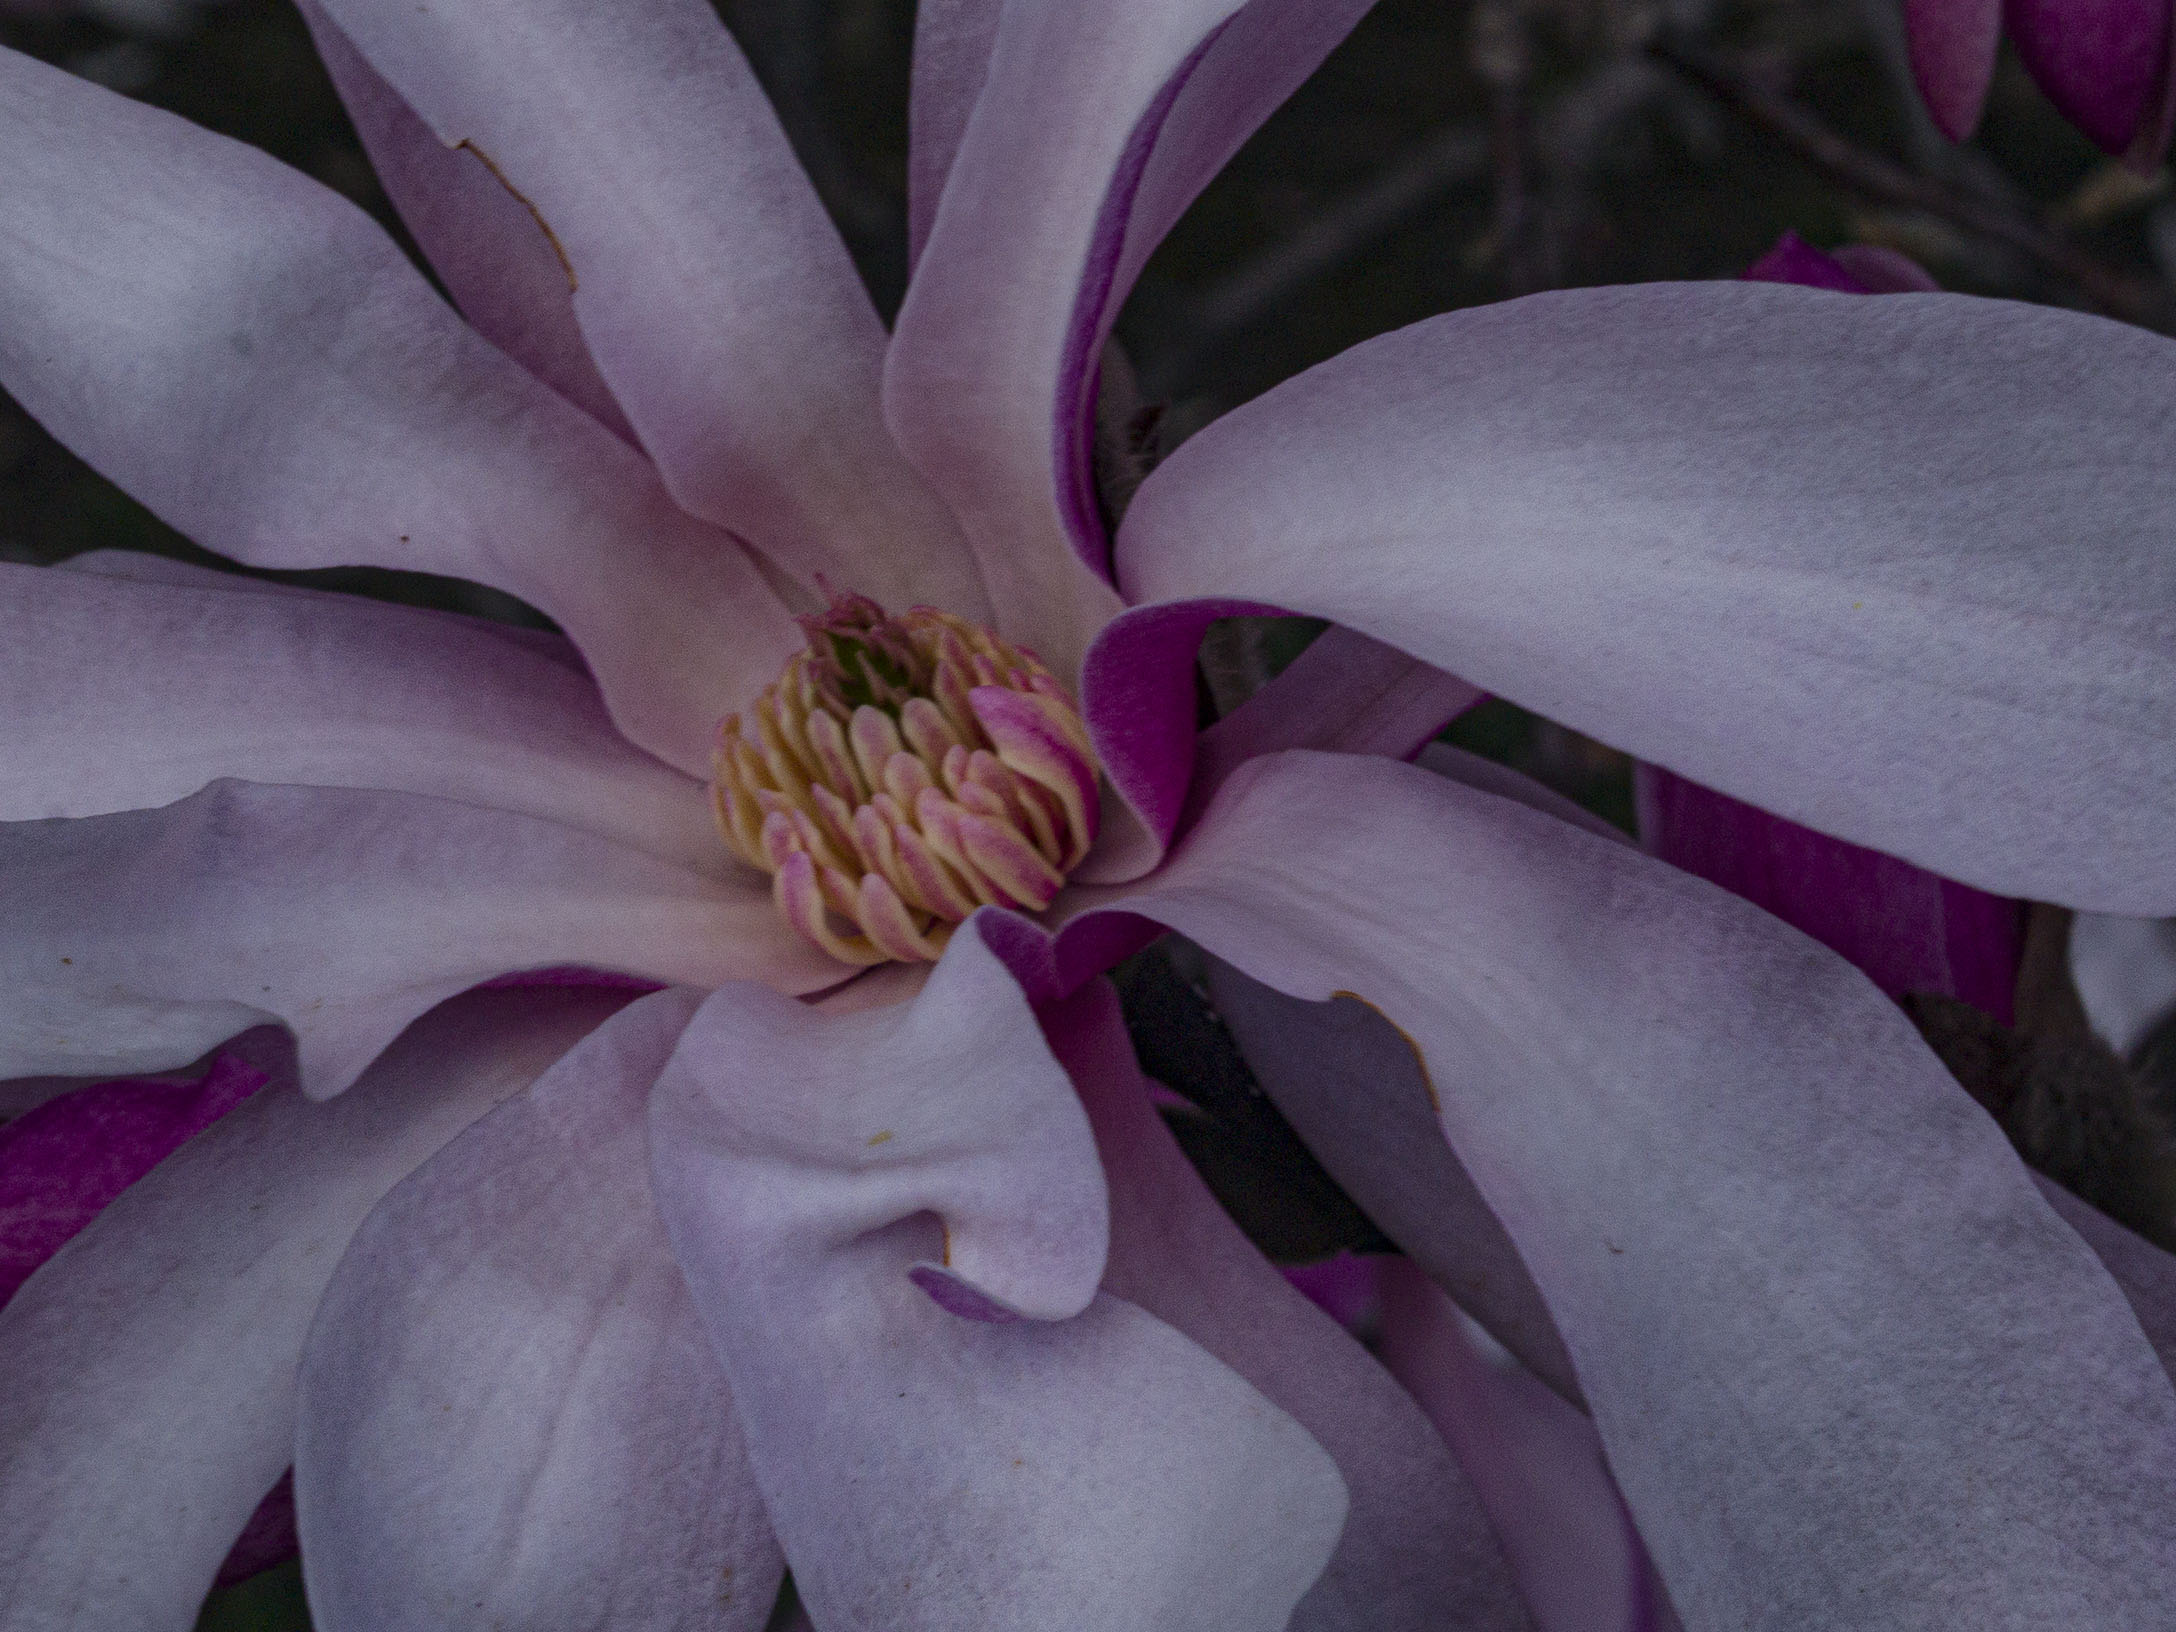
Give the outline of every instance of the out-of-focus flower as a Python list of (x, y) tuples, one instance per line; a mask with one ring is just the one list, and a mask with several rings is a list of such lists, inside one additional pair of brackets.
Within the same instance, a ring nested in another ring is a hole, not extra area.
[[(467, 324), (352, 207), (264, 158), (18, 58), (0, 58), (0, 381), (61, 438), (203, 544), (260, 567), (366, 562), (477, 578), (549, 612), (566, 641), (117, 557), (0, 576), (15, 742), (0, 760), (0, 1066), (13, 1074), (165, 1070), (267, 1020), (294, 1033), (301, 1089), (259, 1092), (119, 1196), (1, 1310), (0, 1627), (183, 1625), (248, 1511), (292, 1456), (313, 1608), (321, 1627), (762, 1624), (785, 1558), (819, 1628), (1513, 1626), (1525, 1614), (1480, 1502), (1413, 1402), (1218, 1215), (1151, 1112), (1102, 970), (1168, 925), (1317, 1019), (1388, 1016), (1398, 1067), (1347, 1076), (1303, 1045), (1281, 1059), (1298, 1122), (1387, 1229), (1592, 1425), (1591, 1434), (1688, 1625), (2139, 1624), (2176, 1555), (2176, 1396), (2121, 1292), (1886, 1001), (1842, 961), (1740, 901), (1583, 827), (1515, 777), (1413, 748), (1481, 684), (1735, 797), (1989, 890), (2137, 913), (2175, 908), (2165, 433), (2176, 409), (2168, 343), (2076, 314), (1961, 300), (1869, 302), (1755, 284), (1577, 291), (1436, 319), (1359, 346), (1208, 427), (1145, 480), (1112, 538), (1092, 475), (1097, 360), (1124, 291), (1196, 190), (1365, 7), (1157, 0), (925, 4), (916, 72), (912, 287), (887, 340), (746, 68), (704, 5), (336, 0), (311, 20), (384, 179)], [(1210, 621), (1269, 609), (1339, 624), (1259, 697), (1196, 739), (1193, 654)], [(674, 988), (472, 987), (571, 965)], [(1646, 1578), (1620, 1577), (1594, 1612), (1647, 1616)], [(1476, 1242), (1516, 1272), (1474, 1281)]]
[(1953, 139), (1963, 140), (1976, 128), (1993, 73), (1999, 41), (2006, 30), (2026, 69), (2065, 117), (2108, 153), (2127, 154), (2148, 169), (2167, 151), (2176, 109), (2172, 100), (2170, 8), (2167, 0), (1904, 0), (1913, 71), (1934, 121)]

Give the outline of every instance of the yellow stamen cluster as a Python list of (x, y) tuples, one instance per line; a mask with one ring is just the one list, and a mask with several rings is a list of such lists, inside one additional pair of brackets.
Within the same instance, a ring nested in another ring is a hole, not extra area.
[(1081, 713), (1034, 653), (960, 617), (923, 606), (892, 617), (866, 597), (846, 596), (804, 623), (809, 643), (747, 712), (722, 721), (714, 757), (713, 805), (724, 839), (741, 858), (772, 873), (774, 899), (786, 921), (832, 956), (853, 964), (937, 959), (955, 926), (982, 905), (1044, 909), (1094, 841), (1097, 818), (1096, 764)]

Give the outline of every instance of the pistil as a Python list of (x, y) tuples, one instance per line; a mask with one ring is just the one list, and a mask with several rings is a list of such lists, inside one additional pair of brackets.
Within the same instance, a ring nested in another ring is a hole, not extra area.
[(1078, 707), (1035, 653), (965, 619), (925, 606), (892, 616), (867, 597), (844, 594), (823, 613), (801, 619), (808, 642), (747, 713), (728, 715), (719, 727), (711, 795), (720, 830), (737, 855), (772, 874), (774, 900), (789, 924), (833, 957), (850, 964), (936, 960), (956, 925), (984, 904), (1039, 911), (1047, 907), (1094, 841), (1098, 813), (1095, 758)]

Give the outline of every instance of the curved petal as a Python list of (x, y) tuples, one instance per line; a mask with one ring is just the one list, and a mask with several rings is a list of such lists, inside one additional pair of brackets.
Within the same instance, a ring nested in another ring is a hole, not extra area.
[(2048, 1178), (2034, 1173), (2033, 1180), (2052, 1207), (2094, 1251), (2128, 1299), (2144, 1333), (2167, 1369), (2176, 1375), (2176, 1257), (2146, 1241)]
[(222, 777), (427, 794), (558, 821), (699, 870), (723, 870), (724, 858), (701, 785), (633, 748), (614, 731), (591, 682), (554, 652), (510, 641), (502, 630), (469, 619), (306, 590), (269, 594), (239, 578), (188, 586), (0, 563), (0, 686), (11, 702), (0, 736), (0, 820), (95, 815), (170, 803)]
[(2176, 1005), (2176, 921), (2084, 913), (2074, 917), (2068, 945), (2069, 969), (2094, 1030), (2119, 1054), (2129, 1054)]
[(1413, 1402), (1375, 1362), (1260, 1255), (1213, 1199), (1153, 1109), (1111, 986), (1099, 980), (1041, 1016), (1048, 1037), (1086, 1104), (1112, 1188), (1112, 1251), (1104, 1289), (1177, 1328), (1282, 1408), (1335, 1459), (1350, 1491), (1351, 1508), (1337, 1551), (1292, 1618), (1292, 1632), (1440, 1632), (1525, 1632), (1531, 1624), (1475, 1493)]
[[(771, 1518), (814, 1622), (834, 1631), (1040, 1627), (1056, 1605), (1083, 1632), (1278, 1632), (1333, 1552), (1347, 1502), (1333, 1462), (1290, 1418), (1194, 1344), (1131, 1304), (1093, 1291), (1104, 1260), (1103, 1186), (1086, 1117), (1019, 992), (975, 935), (959, 934), (912, 1005), (831, 1017), (741, 986), (715, 993), (688, 1029), (652, 1100), (651, 1146), (658, 1204), (733, 1391)], [(941, 1254), (951, 1259), (951, 1276), (916, 1275)]]
[(12, 53), (0, 52), (0, 160), (11, 180), (0, 200), (0, 383), (66, 444), (200, 544), (259, 566), (306, 567), (361, 563), (453, 574), (502, 587), (550, 613), (583, 650), (623, 732), (676, 764), (701, 772), (716, 718), (755, 694), (800, 641), (791, 621), (733, 539), (678, 512), (642, 457), (468, 330), (360, 209), (260, 153)]
[(1867, 292), (1877, 294), (1940, 293), (1940, 285), (1926, 269), (1907, 255), (1886, 246), (1871, 244), (1846, 244), (1829, 253), (1828, 257)]
[(932, 226), (942, 190), (953, 165), (970, 116), (984, 84), (1004, 0), (920, 0), (915, 9), (908, 174), (908, 220), (910, 265), (918, 260)]
[(1891, 997), (1926, 991), (1961, 998), (2007, 1025), (2012, 1020), (2023, 937), (2024, 904), (1969, 888), (1881, 853), (1827, 837), (1654, 767), (1640, 766), (1636, 783), (1642, 840), (1651, 854), (1751, 901), (1849, 959)]
[[(1289, 995), (1315, 1001), (1357, 990), (1408, 1036), (1426, 1071), (1444, 1131), (1545, 1292), (1627, 1500), (1688, 1625), (1839, 1628), (2028, 1624), (2116, 1630), (2149, 1622), (2176, 1589), (2176, 1393), (2107, 1274), (2040, 1198), (1997, 1129), (1919, 1041), (1900, 1012), (1842, 960), (1735, 897), (1521, 806), (1385, 760), (1293, 752), (1243, 767), (1152, 887), (1126, 901)], [(1395, 1171), (1401, 1117), (1364, 1094), (1326, 1109), (1377, 1142), (1351, 1189), (1373, 1211), (1375, 1168)]]
[(587, 1036), (529, 1088), (466, 1131), (389, 1193), (357, 1231), (319, 1306), (299, 1374), (296, 1485), (314, 1625), (322, 1632), (484, 1629), (682, 1629), (761, 1632), (784, 1568), (747, 1465), (733, 1408), (651, 1201), (643, 1118), (649, 1090), (702, 995), (682, 988), (639, 1000)]
[(1124, 587), (1135, 600), (1242, 597), (1332, 618), (1677, 773), (1819, 830), (1999, 894), (2143, 914), (2176, 907), (2176, 554), (2164, 547), (2176, 476), (2162, 449), (2176, 418), (2176, 347), (2162, 337), (2080, 314), (1958, 297), (1856, 298), (1774, 284), (1713, 283), (1567, 291), (1450, 314), (1361, 345), (1237, 410), (1187, 442), (1138, 491), (1118, 541)]
[(319, 0), (363, 56), (447, 144), (468, 144), (535, 212), (564, 256), (574, 312), (598, 368), (681, 506), (735, 532), (809, 584), (818, 572), (895, 607), (926, 601), (978, 619), (986, 614), (971, 560), (949, 520), (885, 432), (877, 401), (884, 332), (857, 274), (745, 60), (703, 0), (627, 0), (605, 8), (580, 0), (466, 0), (420, 8), (403, 0)]
[(758, 978), (795, 992), (831, 985), (845, 973), (785, 927), (752, 869), (712, 878), (554, 823), (444, 800), (363, 791), (223, 782), (162, 810), (0, 826), (0, 1075), (158, 1070), (194, 1060), (226, 1036), (273, 1019), (296, 1032), (304, 1085), (316, 1097), (339, 1092), (414, 1017), (451, 994), (510, 970), (576, 965), (692, 984)]
[(1937, 126), (1954, 141), (1966, 140), (1977, 126), (1993, 76), (2002, 29), (2003, 0), (1904, 0), (1910, 62), (1920, 94)]
[(1796, 232), (1787, 230), (1773, 247), (1742, 274), (1745, 281), (1783, 283), (1847, 293), (1867, 294), (1873, 292), (1838, 260), (1806, 243)]
[(1115, 609), (1094, 576), (1108, 574), (1108, 548), (1089, 469), (1098, 359), (1118, 308), (1151, 250), (1247, 135), (1298, 86), (1368, 7), (1365, 0), (1015, 0), (998, 21), (984, 81), (898, 320), (884, 375), (885, 412), (900, 445), (952, 507), (977, 552), (1002, 625), (1033, 640), (1068, 675), (1094, 629)]
[(1507, 1354), (1470, 1335), (1454, 1303), (1408, 1260), (1393, 1258), (1383, 1264), (1382, 1360), (1428, 1413), (1474, 1478), (1533, 1614), (1537, 1632), (1657, 1632), (1666, 1615), (1675, 1624), (1636, 1530), (1610, 1475), (1598, 1436), (1588, 1418), (1529, 1375)]
[(2008, 33), (2027, 71), (2067, 119), (2107, 152), (2120, 154), (2130, 146), (2154, 101), (2169, 66), (2169, 8), (2164, 0), (2004, 0)]
[(446, 145), (376, 73), (314, 0), (297, 0), (313, 40), (388, 196), (473, 328), (632, 445), (638, 440), (592, 359), (576, 319), (563, 252), (539, 215), (470, 148)]
[(293, 1454), (295, 1370), (312, 1312), (348, 1238), (383, 1192), (470, 1121), (527, 1082), (624, 999), (610, 994), (562, 991), (477, 993), (445, 1006), (412, 1029), (353, 1092), (334, 1105), (314, 1104), (284, 1085), (255, 1095), (133, 1186), (56, 1256), (0, 1314), (0, 1354), (12, 1403), (0, 1426), (0, 1627), (12, 1632), (92, 1626), (113, 1632), (168, 1632), (190, 1625), (231, 1542)]
[(88, 1084), (50, 1100), (0, 1125), (0, 1305), (4, 1305), (30, 1276), (122, 1193), (175, 1150), (264, 1087), (272, 1079), (240, 1052), (221, 1052), (201, 1079), (127, 1080)]

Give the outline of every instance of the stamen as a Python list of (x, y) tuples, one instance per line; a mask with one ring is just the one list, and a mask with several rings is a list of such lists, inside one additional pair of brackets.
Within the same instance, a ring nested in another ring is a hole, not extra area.
[(772, 873), (774, 901), (789, 925), (832, 956), (849, 964), (936, 960), (956, 925), (983, 904), (1043, 910), (1094, 842), (1098, 814), (1097, 767), (1084, 722), (1064, 688), (1032, 652), (968, 621), (924, 606), (893, 617), (865, 596), (843, 595), (823, 614), (801, 619), (808, 642), (751, 708), (720, 723), (711, 802), (721, 834), (737, 856)]

